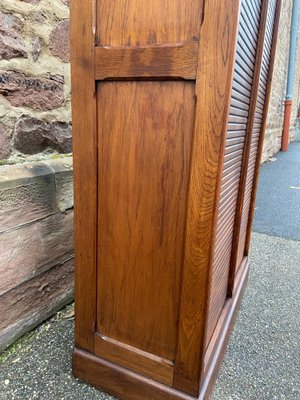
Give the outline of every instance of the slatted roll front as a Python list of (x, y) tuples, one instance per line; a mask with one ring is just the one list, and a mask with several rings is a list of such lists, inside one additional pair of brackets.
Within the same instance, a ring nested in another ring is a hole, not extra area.
[(237, 271), (244, 256), (245, 244), (248, 224), (252, 193), (254, 175), (257, 161), (258, 147), (262, 128), (266, 95), (271, 57), (272, 40), (274, 27), (276, 7), (276, 0), (270, 0), (266, 26), (265, 38), (264, 43), (262, 61), (258, 91), (257, 104), (256, 102), (254, 127), (252, 132), (249, 159), (247, 171), (243, 209), (241, 220), (241, 225), (239, 239), (237, 262)]
[(217, 225), (215, 242), (216, 244), (213, 257), (211, 284), (210, 292), (206, 344), (208, 344), (227, 298), (228, 281), (232, 250), (232, 245), (240, 179), (250, 101), (254, 73), (261, 9), (261, 0), (250, 1), (242, 0), (237, 45), (232, 92), (230, 113), (226, 138), (223, 170), (222, 174), (220, 198), (217, 220)]

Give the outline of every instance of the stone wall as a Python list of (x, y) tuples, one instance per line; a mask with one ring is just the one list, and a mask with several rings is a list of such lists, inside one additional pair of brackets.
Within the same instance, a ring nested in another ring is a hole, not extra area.
[(0, 0), (0, 311), (0, 351), (4, 349), (19, 337), (40, 323), (73, 299), (73, 212), (72, 145), (70, 99), (70, 81), (69, 58), (70, 49), (69, 32), (69, 15), (68, 0)]
[(72, 159), (69, 157), (65, 159), (0, 166), (0, 318), (0, 351), (73, 299), (73, 198)]
[(9, 162), (18, 162), (51, 157), (60, 153), (71, 153), (72, 146), (70, 99), (70, 82), (69, 59), (70, 48), (69, 33), (69, 15), (68, 0), (0, 0), (0, 159), (2, 163)]
[[(275, 154), (280, 150), (283, 125), (284, 109), (284, 103), (286, 95), (287, 76), (288, 70), (289, 53), (290, 31), (292, 10), (293, 0), (283, 0), (282, 5), (277, 46), (275, 58), (274, 72), (267, 123), (263, 155), (263, 161), (264, 161)], [(294, 138), (297, 110), (299, 105), (300, 95), (300, 28), (298, 31), (298, 42), (296, 60), (296, 67), (294, 83), (294, 93), (290, 135), (292, 141)]]

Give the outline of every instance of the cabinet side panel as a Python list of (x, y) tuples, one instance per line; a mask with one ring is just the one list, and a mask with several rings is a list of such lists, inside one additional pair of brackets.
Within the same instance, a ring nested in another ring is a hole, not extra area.
[(177, 333), (180, 283), (190, 154), (194, 115), (194, 83), (178, 82), (107, 82), (98, 84), (98, 130), (99, 164), (98, 176), (99, 190), (98, 219), (98, 292), (97, 329), (100, 334), (169, 360), (174, 360)]
[(199, 30), (203, 12), (203, 6), (204, 0), (167, 0), (163, 1), (159, 0), (153, 0), (146, 2), (139, 0), (98, 0), (97, 14), (98, 38), (99, 45), (112, 46), (137, 46), (185, 42), (199, 39)]

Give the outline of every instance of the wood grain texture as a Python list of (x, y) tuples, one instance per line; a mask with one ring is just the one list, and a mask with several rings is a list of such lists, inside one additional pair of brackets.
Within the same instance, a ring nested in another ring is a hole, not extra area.
[(195, 400), (197, 399), (179, 391), (131, 371), (123, 367), (103, 359), (85, 351), (75, 348), (73, 355), (73, 372), (76, 377), (87, 382), (100, 389), (120, 399), (125, 400)]
[[(73, 367), (76, 375), (120, 398), (129, 399), (206, 399), (232, 323), (240, 288), (233, 291), (233, 299), (226, 302), (207, 354), (205, 342), (208, 327), (209, 297), (213, 280), (223, 279), (222, 268), (213, 273), (213, 255), (217, 244), (220, 251), (217, 258), (224, 267), (222, 256), (230, 258), (227, 221), (235, 218), (236, 188), (243, 160), (245, 134), (247, 126), (256, 56), (256, 35), (259, 25), (255, 17), (260, 15), (259, 2), (244, 2), (243, 26), (237, 39), (240, 0), (208, 0), (204, 1), (174, 0), (144, 2), (135, 0), (89, 0), (72, 4), (72, 67), (75, 171), (76, 306), (76, 329)], [(257, 93), (258, 114), (253, 121), (253, 131), (256, 136), (262, 119), (264, 97), (261, 89)], [(266, 87), (267, 65), (263, 63), (262, 88)], [(249, 156), (254, 154), (258, 136), (249, 147)], [(215, 312), (221, 303), (217, 297), (211, 309)], [(235, 52), (237, 61), (236, 74), (233, 80)], [(248, 199), (251, 190), (247, 187), (243, 195)], [(218, 211), (222, 227), (217, 229)], [(242, 266), (243, 282), (246, 275)], [(226, 172), (222, 182), (222, 171)]]
[(188, 42), (199, 39), (200, 24), (203, 17), (203, 12), (204, 0), (199, 0), (195, 1), (191, 0), (152, 0), (146, 3), (139, 0), (97, 0), (97, 44), (105, 46), (141, 46), (157, 44), (175, 44)]
[(236, 288), (234, 298), (229, 301), (227, 309), (223, 311), (226, 315), (223, 322), (220, 326), (220, 330), (216, 334), (216, 344), (214, 353), (208, 355), (205, 373), (205, 379), (200, 394), (195, 397), (179, 391), (138, 374), (108, 361), (76, 348), (73, 354), (73, 372), (75, 377), (88, 382), (101, 390), (103, 390), (112, 395), (124, 400), (198, 400), (207, 400), (209, 399), (219, 366), (223, 356), (229, 339), (229, 335), (233, 325), (247, 280), (248, 276), (248, 263), (245, 261), (245, 266), (241, 270), (240, 277), (237, 278), (239, 282)]
[(218, 187), (220, 183), (222, 160), (220, 156), (223, 152), (224, 140), (226, 131), (233, 72), (234, 53), (236, 45), (237, 28), (239, 9), (239, 0), (218, 1), (208, 0), (205, 6), (205, 17), (201, 27), (198, 69), (196, 88), (197, 103), (188, 204), (185, 251), (183, 265), (182, 288), (180, 310), (179, 333), (175, 363), (174, 387), (197, 396), (199, 392), (199, 379), (202, 365), (201, 360), (204, 349), (205, 326), (206, 320), (208, 273), (210, 268), (215, 219), (215, 207)]
[(99, 333), (169, 360), (173, 360), (175, 355), (180, 288), (180, 278), (187, 196), (188, 176), (193, 126), (195, 84), (179, 82), (106, 82), (98, 84), (99, 185), (98, 226), (98, 283), (97, 329)]
[(247, 255), (249, 251), (250, 245), (251, 234), (252, 226), (254, 215), (254, 211), (257, 191), (259, 174), (263, 148), (267, 118), (268, 111), (270, 99), (272, 82), (273, 78), (274, 64), (277, 43), (278, 37), (278, 32), (279, 22), (282, 4), (282, 0), (276, 0), (276, 10), (273, 34), (271, 48), (270, 66), (269, 68), (267, 86), (265, 101), (263, 108), (263, 118), (257, 153), (255, 169), (252, 192), (251, 193), (251, 203), (248, 222), (246, 239), (245, 248), (245, 254)]
[(222, 331), (228, 317), (228, 314), (233, 302), (235, 301), (235, 297), (239, 290), (242, 278), (245, 272), (245, 268), (249, 273), (249, 261), (247, 257), (245, 257), (236, 277), (236, 281), (235, 292), (232, 298), (227, 298), (221, 314), (214, 331), (213, 335), (205, 352), (204, 364), (204, 368), (203, 373), (206, 374), (209, 369), (211, 360), (214, 357), (215, 349), (219, 344), (219, 336)]
[(230, 332), (232, 331), (235, 320), (237, 316), (249, 276), (249, 263), (247, 257), (245, 257), (241, 266), (239, 273), (236, 278), (236, 282), (235, 291), (232, 298), (228, 298), (227, 302), (226, 302), (210, 343), (210, 345), (205, 354), (204, 363), (204, 368), (202, 378), (202, 383), (199, 398), (197, 399), (202, 400), (209, 399), (213, 386), (215, 382), (220, 365), (225, 353), (230, 337)]
[(95, 339), (95, 354), (103, 358), (143, 375), (172, 387), (173, 379), (173, 369), (174, 367), (172, 362), (143, 351), (136, 348), (117, 341), (113, 339), (96, 334)]
[(97, 256), (96, 252), (97, 202), (97, 162), (96, 107), (94, 71), (94, 53), (95, 7), (94, 0), (72, 1), (71, 14), (71, 36), (72, 40), (71, 59), (72, 95), (73, 148), (74, 152), (74, 197), (75, 201), (74, 210), (75, 234), (75, 305), (76, 309), (75, 338), (75, 344), (79, 347), (93, 352), (94, 344), (94, 336), (96, 313), (96, 262)]
[(112, 47), (96, 47), (95, 52), (95, 80), (127, 78), (145, 78), (145, 77), (174, 79), (179, 78), (190, 80), (194, 80), (196, 77), (198, 48), (198, 42), (191, 42), (185, 45), (134, 47), (124, 47), (120, 48)]
[[(265, 37), (266, 25), (269, 7), (269, 0), (262, 0), (261, 7), (260, 24), (255, 57), (255, 65), (251, 93), (247, 123), (245, 141), (239, 186), (239, 191), (235, 216), (231, 258), (230, 263), (230, 269), (228, 291), (230, 297), (232, 295), (236, 272), (238, 267), (237, 263), (242, 261), (243, 256), (239, 254), (239, 244), (242, 218), (245, 196), (245, 191), (247, 174), (249, 162), (251, 141), (255, 122), (255, 113), (260, 79), (263, 54)], [(237, 257), (240, 255), (241, 258)]]
[[(226, 136), (225, 151), (225, 157), (230, 155), (230, 165), (225, 161), (223, 168), (217, 222), (215, 245), (213, 256), (211, 281), (209, 297), (209, 305), (206, 332), (206, 346), (207, 346), (215, 328), (227, 298), (229, 274), (230, 272), (232, 252), (234, 251), (233, 242), (236, 214), (242, 170), (242, 162), (247, 134), (247, 127), (254, 76), (254, 63), (252, 49), (241, 45), (241, 39), (243, 36), (245, 28), (249, 31), (249, 36), (254, 49), (256, 49), (258, 40), (259, 31), (258, 27), (260, 17), (259, 13), (250, 14), (254, 7), (253, 2), (251, 6), (246, 0), (241, 0), (241, 6), (234, 71), (233, 84), (237, 83), (241, 89), (236, 89), (243, 91), (243, 97), (239, 96), (233, 91), (231, 96), (228, 129)], [(243, 52), (243, 61), (250, 68), (246, 70), (240, 59), (239, 53)], [(232, 125), (236, 123), (240, 126), (236, 130)], [(234, 137), (231, 133), (235, 132)]]

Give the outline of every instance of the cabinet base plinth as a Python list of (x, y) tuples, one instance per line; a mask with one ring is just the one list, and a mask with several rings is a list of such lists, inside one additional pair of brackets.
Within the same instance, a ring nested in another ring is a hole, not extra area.
[(225, 351), (233, 325), (238, 308), (243, 294), (243, 290), (247, 282), (249, 266), (247, 260), (243, 261), (233, 298), (230, 300), (221, 330), (217, 330), (212, 339), (215, 343), (212, 355), (209, 360), (200, 389), (200, 394), (198, 398), (182, 392), (124, 368), (101, 358), (81, 349), (75, 347), (73, 353), (73, 375), (83, 381), (87, 382), (97, 388), (117, 397), (121, 400), (203, 400), (208, 399), (217, 375), (217, 372)]

